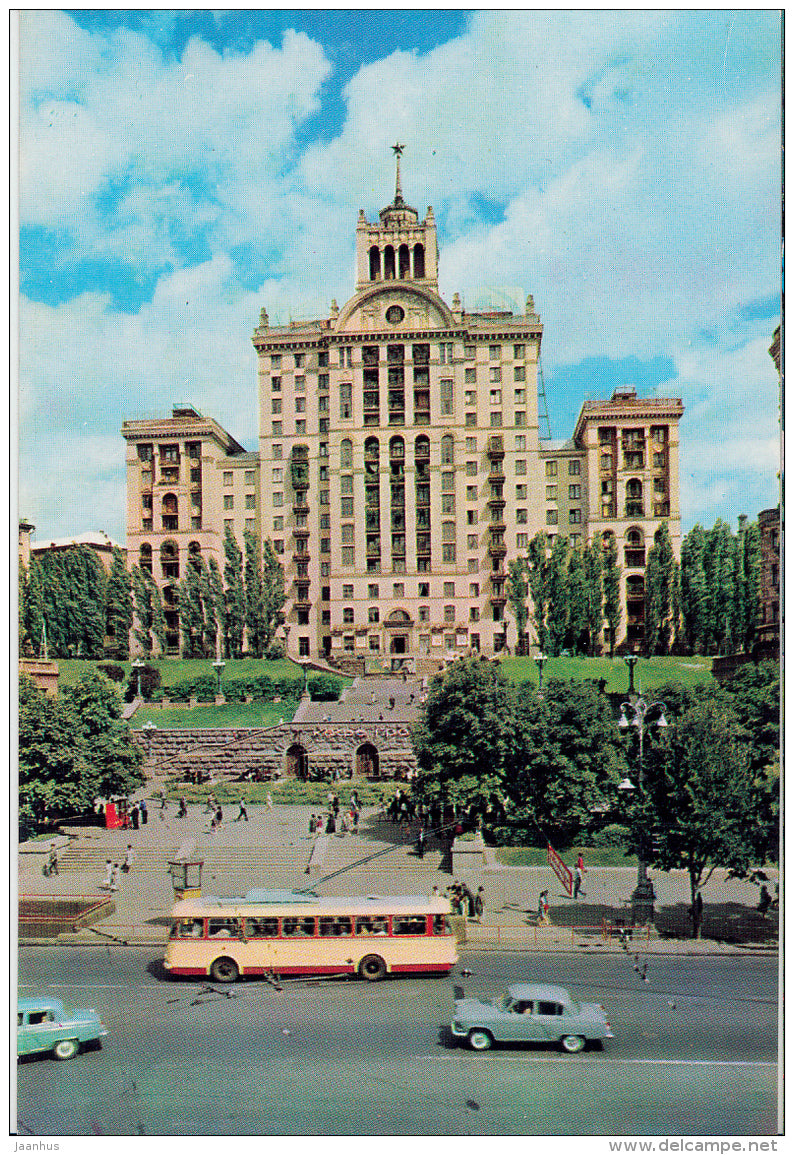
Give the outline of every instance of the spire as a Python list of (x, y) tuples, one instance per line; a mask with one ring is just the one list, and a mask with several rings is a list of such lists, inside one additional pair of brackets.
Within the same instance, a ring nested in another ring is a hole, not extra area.
[(396, 159), (396, 180), (394, 206), (402, 206), (404, 203), (401, 186), (400, 171), (400, 158), (405, 146), (398, 142), (391, 147)]

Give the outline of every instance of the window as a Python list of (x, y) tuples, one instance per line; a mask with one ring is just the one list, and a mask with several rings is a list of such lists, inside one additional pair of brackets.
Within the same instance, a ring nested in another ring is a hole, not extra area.
[(295, 426), (295, 431), (297, 435), (302, 435), (306, 433), (306, 419), (296, 419)]
[(515, 471), (516, 475), (525, 475), (527, 471), (527, 464), (526, 459), (516, 459), (515, 464)]
[(442, 494), (442, 514), (455, 514), (455, 494)]
[(452, 415), (454, 406), (454, 388), (452, 380), (442, 380), (440, 383), (440, 409), (441, 415)]
[(346, 347), (339, 348), (339, 363), (340, 367), (345, 367), (349, 368), (352, 367), (352, 348)]
[(502, 393), (500, 389), (491, 389), (490, 392), (490, 406), (496, 406), (501, 405), (502, 397)]
[(224, 510), (230, 510), (234, 508), (234, 495), (224, 495)]
[(244, 481), (245, 485), (255, 485), (255, 471), (251, 470), (244, 471)]
[(441, 487), (443, 492), (454, 492), (454, 482), (455, 476), (454, 472), (443, 472), (441, 475)]
[(526, 450), (526, 435), (516, 435), (514, 441), (515, 442), (514, 447), (516, 451), (522, 452)]
[(570, 500), (581, 500), (581, 484), (571, 484), (568, 488), (568, 495)]
[(273, 459), (281, 459), (283, 454), (283, 448), (281, 444), (276, 444), (272, 446), (273, 452)]
[(352, 418), (352, 383), (344, 383), (339, 385), (340, 405), (340, 419), (346, 419)]
[(283, 539), (274, 539), (273, 544), (275, 552), (282, 554), (284, 553), (284, 543)]
[(466, 497), (467, 501), (476, 501), (478, 497), (478, 490), (476, 486), (466, 486)]
[(502, 411), (491, 411), (490, 416), (490, 426), (493, 428), (502, 427)]
[(528, 524), (528, 510), (525, 508), (516, 508), (516, 523), (523, 525)]
[(392, 933), (395, 935), (425, 935), (426, 931), (426, 923), (425, 916), (421, 916), (401, 915), (392, 917)]
[(448, 604), (444, 606), (444, 622), (455, 622), (455, 608), (454, 604)]
[(526, 377), (526, 373), (525, 366), (521, 365), (515, 365), (514, 368), (514, 380), (517, 382), (521, 381), (521, 382), (525, 381)]
[(489, 345), (489, 360), (499, 360), (501, 356), (501, 346), (496, 344)]
[(528, 533), (518, 533), (516, 537), (516, 549), (523, 549), (527, 548), (528, 544)]
[(320, 515), (320, 528), (324, 530), (330, 530), (330, 514), (325, 513)]
[[(478, 510), (474, 509), (475, 510), (470, 509), (466, 511), (467, 521), (467, 525), (472, 526), (477, 524), (478, 518)], [(476, 492), (475, 497), (476, 499)]]
[(653, 486), (655, 494), (659, 494), (664, 495), (666, 491), (665, 480), (662, 476), (658, 478), (654, 478)]
[(330, 576), (330, 563), (326, 562), (322, 562), (320, 569), (321, 573), (321, 577), (326, 578)]
[(497, 366), (498, 367), (491, 367), (489, 371), (489, 382), (494, 383), (501, 382), (502, 376), (501, 367)]
[(521, 427), (526, 425), (526, 411), (522, 410), (516, 410), (515, 415), (515, 426)]
[[(340, 512), (342, 517), (354, 517), (354, 505), (352, 497), (342, 497), (340, 500)], [(326, 528), (330, 528), (330, 525)]]
[(665, 452), (653, 452), (653, 464), (654, 468), (665, 468)]
[(516, 484), (516, 499), (520, 501), (521, 500), (527, 500), (527, 484)]
[(330, 505), (330, 490), (319, 490), (319, 505)]
[(233, 485), (233, 474), (230, 470), (223, 473), (223, 482), (224, 486), (229, 487)]
[(320, 553), (331, 553), (331, 547), (330, 538), (321, 538), (320, 545)]
[(272, 436), (279, 437), (283, 435), (283, 427), (281, 421), (273, 421), (272, 424)]
[(526, 391), (523, 389), (514, 389), (514, 400), (515, 404), (523, 406), (525, 403)]
[(545, 473), (546, 477), (557, 477), (558, 473), (557, 462), (555, 461), (547, 461), (545, 465)]
[(556, 485), (546, 485), (546, 501), (555, 500), (556, 502), (557, 498), (558, 490)]
[(440, 362), (443, 364), (451, 364), (453, 360), (453, 350), (454, 348), (453, 343), (441, 343), (439, 347)]
[(477, 449), (477, 441), (476, 437), (466, 437), (466, 453), (476, 453)]
[(296, 413), (306, 413), (306, 400), (305, 396), (297, 396), (295, 399), (295, 409)]
[(274, 531), (282, 531), (284, 527), (284, 516), (278, 516), (273, 518), (273, 527)]
[(476, 551), (478, 548), (478, 536), (476, 533), (467, 535), (467, 547), (469, 551)]
[(245, 508), (250, 510), (255, 508), (255, 494), (245, 494)]
[(341, 528), (341, 539), (344, 544), (353, 544), (354, 540), (354, 525), (351, 523), (344, 523)]
[(304, 367), (305, 361), (305, 354), (301, 353), (295, 353), (294, 358), (294, 364), (296, 369)]
[(442, 541), (455, 541), (455, 522), (442, 522)]
[(569, 476), (580, 476), (580, 460), (570, 459), (568, 462), (568, 470)]
[(475, 557), (476, 558), (469, 558), (467, 565), (467, 572), (472, 573), (477, 573), (479, 569), (479, 559)]
[(525, 355), (525, 344), (515, 344), (513, 348), (513, 356), (515, 360), (520, 360), (524, 359)]
[(418, 620), (421, 622), (428, 622), (430, 617), (429, 606), (420, 606), (418, 612)]
[(581, 508), (572, 508), (569, 512), (569, 517), (568, 519), (570, 524), (581, 524)]
[(476, 359), (476, 345), (472, 344), (465, 344), (464, 347), (464, 355), (466, 359), (471, 360)]
[(343, 546), (341, 551), (342, 555), (342, 565), (347, 566), (352, 566), (354, 563), (354, 548), (351, 546)]
[(273, 505), (278, 507), (283, 505), (283, 501), (284, 495), (282, 491), (274, 491), (273, 496)]
[(369, 623), (376, 624), (379, 622), (379, 609), (376, 607), (369, 607), (368, 612), (368, 619)]
[(352, 495), (353, 491), (353, 475), (342, 475), (340, 478), (340, 492), (344, 495)]
[(393, 598), (402, 598), (405, 596), (404, 587), (404, 583), (393, 583)]
[(279, 375), (271, 378), (271, 389), (275, 392), (280, 392), (282, 387), (282, 379)]
[(464, 384), (476, 384), (477, 377), (476, 375), (476, 367), (466, 367), (464, 375)]
[(556, 525), (558, 521), (558, 513), (556, 509), (546, 509), (546, 525)]
[(282, 359), (281, 355), (273, 354), (271, 357), (271, 369), (280, 369), (282, 364)]
[(282, 399), (279, 397), (273, 397), (271, 400), (271, 412), (276, 415), (282, 414)]
[(343, 607), (343, 624), (354, 624), (354, 607)]
[(573, 549), (579, 546), (581, 542), (581, 534), (577, 533), (573, 533), (569, 535), (569, 544)]
[(342, 589), (342, 598), (348, 600), (352, 600), (354, 596), (354, 588), (352, 584), (343, 584)]

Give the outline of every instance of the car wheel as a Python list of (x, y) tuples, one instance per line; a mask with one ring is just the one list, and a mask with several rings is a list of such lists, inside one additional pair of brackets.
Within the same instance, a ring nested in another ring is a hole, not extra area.
[(361, 961), (358, 968), (360, 976), (368, 981), (373, 982), (382, 980), (388, 971), (385, 962), (380, 956), (374, 955), (367, 955)]
[(484, 1051), (492, 1047), (493, 1041), (491, 1034), (487, 1031), (483, 1030), (474, 1030), (469, 1033), (468, 1042), (470, 1048), (476, 1051)]
[(70, 1039), (63, 1039), (55, 1044), (53, 1051), (55, 1058), (61, 1061), (71, 1060), (78, 1052), (79, 1048), (79, 1044), (76, 1040)]
[(234, 960), (228, 957), (222, 957), (215, 960), (211, 966), (210, 971), (212, 978), (216, 981), (222, 983), (228, 983), (236, 981), (239, 977), (239, 969)]
[(586, 1042), (584, 1036), (574, 1035), (567, 1035), (562, 1037), (561, 1042), (562, 1049), (571, 1054), (580, 1052), (584, 1049)]

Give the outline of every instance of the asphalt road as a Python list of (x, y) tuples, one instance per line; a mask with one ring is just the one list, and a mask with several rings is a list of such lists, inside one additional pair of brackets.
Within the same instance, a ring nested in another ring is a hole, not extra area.
[[(284, 981), (282, 992), (261, 981), (203, 991), (201, 983), (163, 980), (158, 953), (142, 949), (22, 948), (19, 963), (20, 994), (50, 991), (71, 1005), (96, 1007), (111, 1032), (102, 1047), (66, 1063), (35, 1057), (17, 1067), (17, 1129), (21, 1137), (32, 1135), (442, 1135), (765, 1135), (777, 1133), (777, 958), (649, 956), (647, 984), (634, 972), (632, 956), (534, 955), (468, 951), (450, 979), (396, 979), (381, 983)], [(606, 1007), (615, 1036), (603, 1049), (573, 1056), (533, 1046), (476, 1053), (452, 1045), (447, 1032), (457, 983), (469, 994), (491, 995), (518, 978), (557, 982)]]

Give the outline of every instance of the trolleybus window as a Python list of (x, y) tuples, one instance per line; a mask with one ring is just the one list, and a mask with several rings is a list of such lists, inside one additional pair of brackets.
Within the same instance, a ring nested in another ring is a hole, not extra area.
[(448, 917), (444, 915), (433, 915), (433, 935), (442, 935), (451, 933), (451, 928)]
[(345, 936), (351, 936), (353, 932), (352, 927), (352, 919), (347, 916), (320, 916), (320, 935), (326, 937), (334, 936), (338, 937)]
[(286, 918), (282, 919), (282, 937), (313, 937), (316, 932), (316, 920), (312, 917), (304, 917), (302, 918)]
[(248, 938), (278, 938), (278, 919), (274, 917), (262, 917), (260, 918), (246, 918), (244, 921), (245, 933)]
[(209, 926), (208, 930), (210, 938), (234, 938), (238, 937), (238, 924), (236, 919), (232, 918), (210, 918), (208, 921)]
[(405, 915), (403, 916), (393, 916), (392, 921), (392, 926), (393, 934), (398, 935), (426, 935), (426, 921), (424, 916), (412, 915)]
[(374, 935), (383, 936), (388, 934), (388, 921), (386, 917), (369, 916), (371, 917), (358, 917), (356, 920), (356, 935), (369, 936)]
[(180, 920), (173, 925), (171, 932), (171, 937), (188, 938), (204, 938), (204, 920), (189, 918)]

